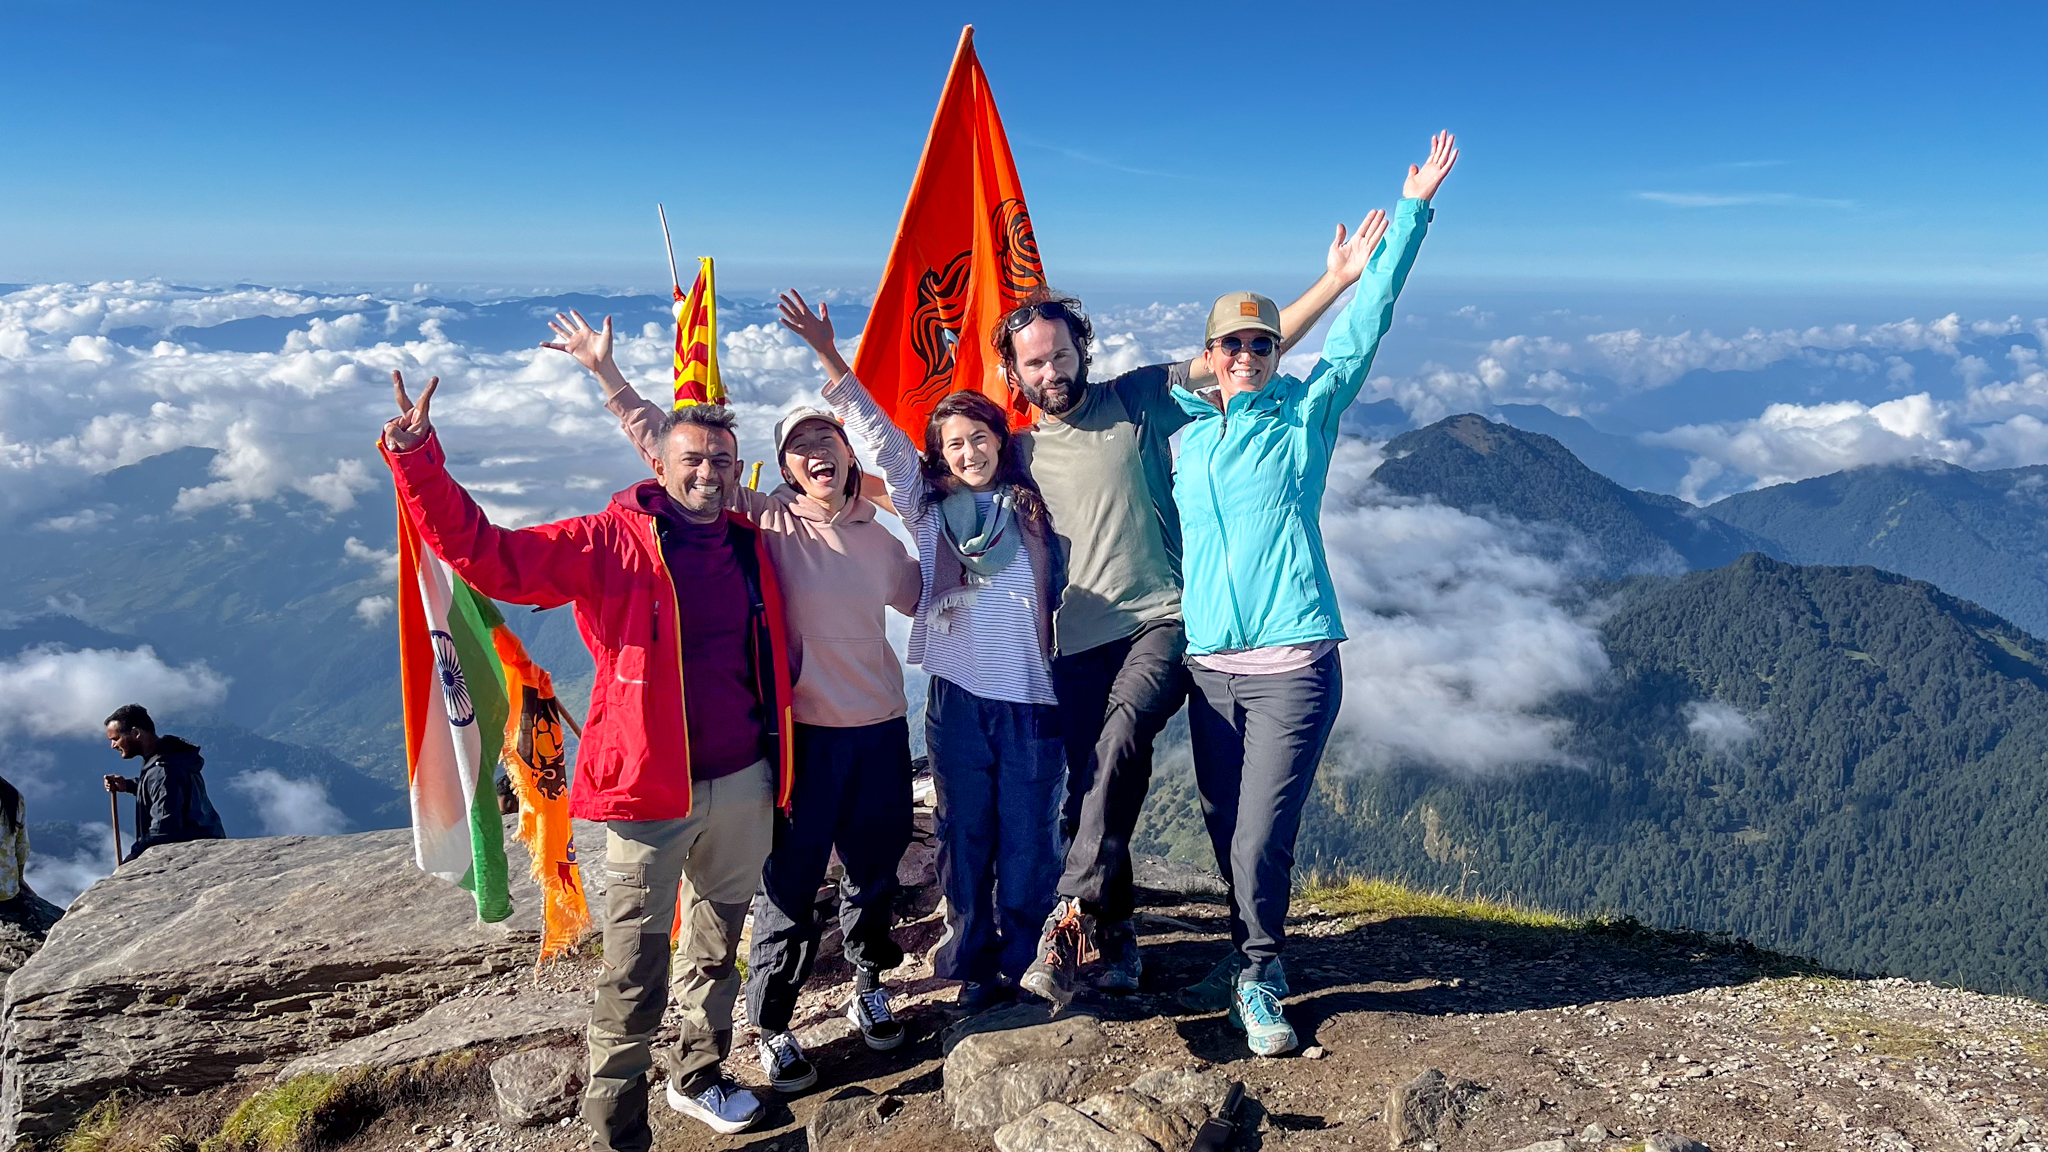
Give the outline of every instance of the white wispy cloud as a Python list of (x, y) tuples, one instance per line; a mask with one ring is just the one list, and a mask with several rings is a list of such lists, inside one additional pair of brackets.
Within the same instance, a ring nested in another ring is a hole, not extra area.
[(1918, 393), (1874, 405), (1851, 401), (1811, 405), (1772, 404), (1756, 419), (1713, 425), (1687, 425), (1642, 437), (1648, 443), (1676, 447), (1694, 455), (1695, 461), (1678, 494), (1685, 499), (1699, 501), (1730, 474), (1750, 480), (1732, 487), (1761, 487), (1811, 478), (1859, 466), (1933, 460), (1979, 469), (2048, 463), (2048, 424), (2028, 413), (1993, 424), (1966, 425), (1959, 406)]
[(240, 773), (230, 779), (229, 786), (248, 797), (257, 810), (262, 834), (268, 836), (303, 835), (334, 835), (347, 830), (348, 818), (330, 801), (326, 785), (318, 780), (289, 778), (272, 769), (257, 769)]
[(32, 736), (104, 736), (104, 717), (123, 704), (139, 701), (157, 715), (216, 706), (224, 700), (229, 680), (201, 662), (174, 667), (162, 661), (147, 644), (133, 650), (101, 649), (72, 650), (46, 645), (33, 647), (0, 664), (0, 699), (9, 702), (0, 712), (0, 736), (17, 730)]
[(1417, 763), (1476, 775), (1566, 760), (1560, 746), (1569, 724), (1543, 712), (1544, 705), (1562, 696), (1592, 688), (1609, 666), (1594, 625), (1570, 606), (1576, 575), (1571, 565), (1543, 558), (1523, 530), (1430, 502), (1395, 496), (1368, 479), (1382, 458), (1378, 446), (1348, 439), (1336, 450), (1323, 511), (1324, 534), (1349, 640), (1343, 650), (1345, 696), (1333, 750), (1358, 768)]

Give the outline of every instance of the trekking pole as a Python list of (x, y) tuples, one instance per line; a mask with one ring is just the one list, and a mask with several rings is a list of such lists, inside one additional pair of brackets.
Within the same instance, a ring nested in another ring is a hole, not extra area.
[(118, 792), (109, 786), (110, 816), (114, 850), (114, 862), (117, 866), (121, 861), (122, 856), (121, 843), (121, 833), (118, 810)]

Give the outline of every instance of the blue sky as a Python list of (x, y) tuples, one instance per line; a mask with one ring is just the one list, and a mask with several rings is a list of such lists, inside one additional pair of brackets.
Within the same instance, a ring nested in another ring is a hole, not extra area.
[(663, 276), (651, 205), (667, 201), (681, 251), (720, 256), (724, 287), (758, 290), (780, 282), (869, 285), (878, 274), (960, 25), (974, 21), (1054, 279), (1138, 290), (1316, 267), (1331, 224), (1394, 200), (1401, 171), (1439, 126), (1458, 131), (1466, 158), (1442, 198), (1428, 268), (1434, 283), (1577, 292), (1937, 294), (1949, 299), (2048, 300), (2048, 90), (2033, 59), (2048, 27), (2041, 8), (1667, 5), (864, 6), (615, 4), (604, 10), (537, 4), (162, 5), (1, 1), (0, 101), (0, 282), (152, 275), (204, 282), (655, 286)]

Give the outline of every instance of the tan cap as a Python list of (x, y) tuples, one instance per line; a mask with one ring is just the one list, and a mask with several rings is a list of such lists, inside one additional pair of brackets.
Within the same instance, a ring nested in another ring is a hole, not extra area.
[(1204, 339), (1205, 344), (1230, 333), (1246, 330), (1258, 330), (1271, 333), (1276, 339), (1281, 337), (1279, 309), (1271, 299), (1252, 292), (1237, 292), (1224, 295), (1216, 301), (1210, 313)]
[(775, 450), (779, 456), (790, 437), (801, 423), (812, 420), (818, 420), (829, 424), (838, 431), (842, 438), (846, 437), (843, 421), (831, 411), (812, 407), (798, 407), (779, 420), (774, 429)]

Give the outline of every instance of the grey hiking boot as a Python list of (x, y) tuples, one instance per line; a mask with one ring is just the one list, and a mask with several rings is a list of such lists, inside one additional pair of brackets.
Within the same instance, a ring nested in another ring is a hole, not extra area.
[(1207, 1013), (1220, 1012), (1230, 1008), (1234, 1000), (1237, 977), (1248, 961), (1241, 952), (1233, 949), (1201, 980), (1182, 989), (1180, 996), (1181, 1002), (1192, 1011)]
[(1136, 992), (1140, 988), (1143, 966), (1135, 932), (1127, 920), (1116, 924), (1099, 926), (1096, 935), (1101, 960), (1091, 981), (1098, 990), (1119, 995)]
[(1076, 979), (1079, 968), (1093, 952), (1093, 917), (1084, 913), (1078, 900), (1064, 897), (1046, 921), (1036, 951), (1036, 958), (1018, 981), (1024, 990), (1062, 1006), (1071, 1002), (1076, 992)]

